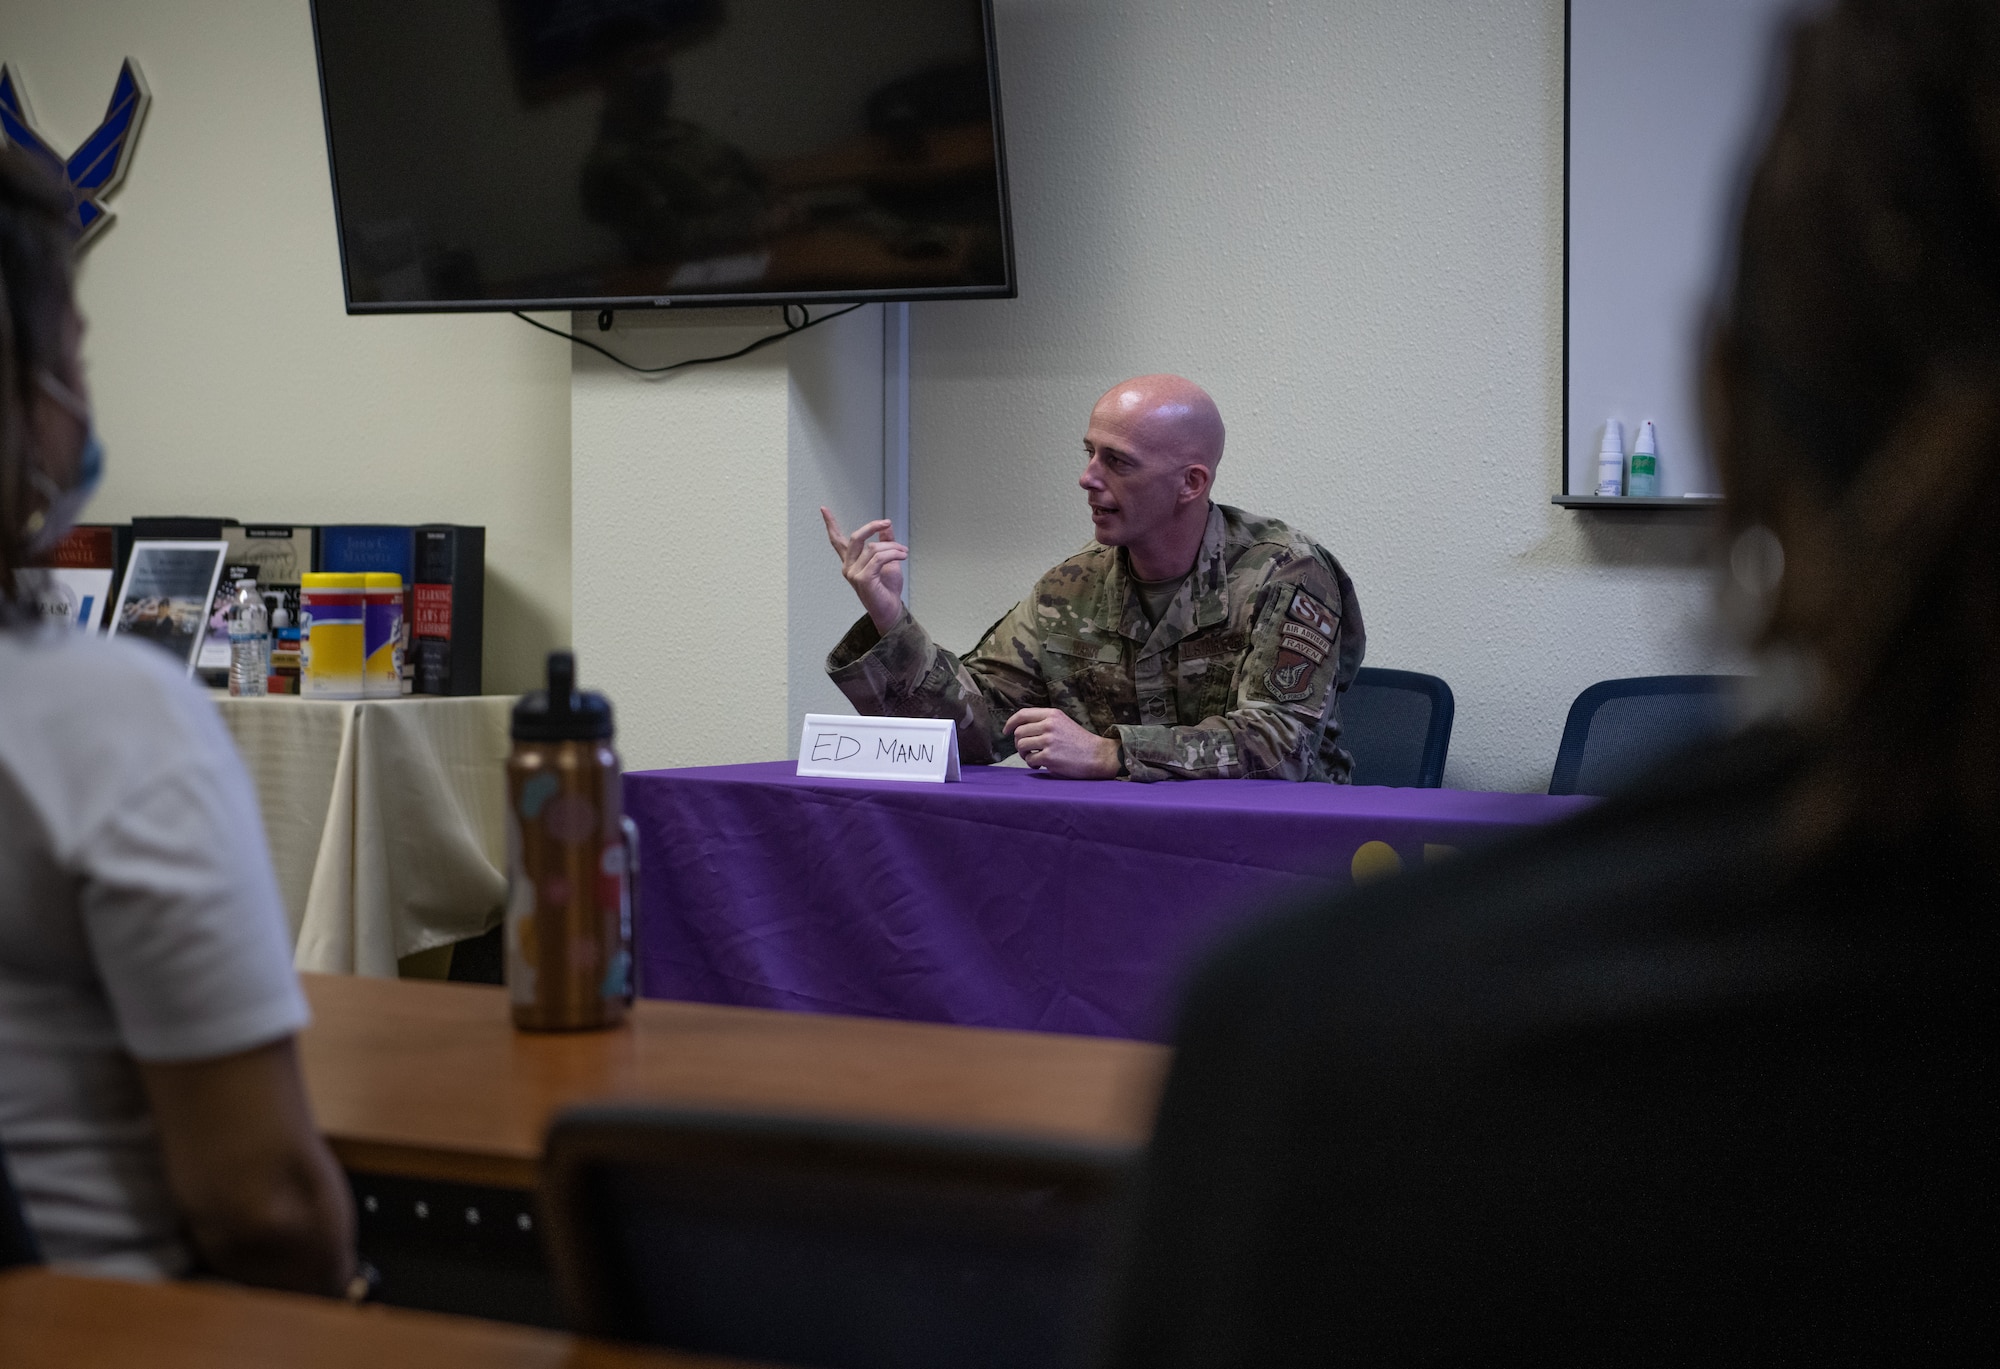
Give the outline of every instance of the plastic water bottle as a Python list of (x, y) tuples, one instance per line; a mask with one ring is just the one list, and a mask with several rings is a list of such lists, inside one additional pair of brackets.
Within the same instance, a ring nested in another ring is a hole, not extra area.
[(227, 614), (230, 644), (229, 692), (233, 697), (260, 697), (266, 695), (271, 661), (271, 641), (267, 609), (254, 579), (239, 582)]

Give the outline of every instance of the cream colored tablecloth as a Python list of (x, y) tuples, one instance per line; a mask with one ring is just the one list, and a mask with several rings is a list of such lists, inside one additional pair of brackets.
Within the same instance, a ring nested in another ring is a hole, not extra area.
[(282, 696), (250, 700), (221, 696), (217, 704), (258, 790), (271, 853), (294, 935), (296, 967), (305, 971), (396, 977), (399, 958), (481, 934), (498, 923), (504, 901), (504, 775), (511, 697), (486, 697), (337, 702)]

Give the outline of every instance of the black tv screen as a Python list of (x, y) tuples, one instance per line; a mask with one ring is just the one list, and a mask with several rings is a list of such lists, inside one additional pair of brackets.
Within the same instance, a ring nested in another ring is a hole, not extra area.
[(396, 312), (1013, 296), (1015, 288), (990, 0), (314, 0), (313, 15), (348, 311)]

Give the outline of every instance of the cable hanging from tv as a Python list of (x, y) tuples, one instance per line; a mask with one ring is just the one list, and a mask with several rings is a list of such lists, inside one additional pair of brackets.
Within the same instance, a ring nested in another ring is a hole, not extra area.
[[(531, 326), (597, 352), (627, 370), (644, 375), (660, 374), (698, 365), (711, 364), (736, 359), (822, 323), (841, 317), (863, 306), (860, 302), (814, 319), (804, 304), (785, 304), (782, 309), (784, 330), (766, 335), (737, 350), (724, 354), (687, 359), (664, 366), (646, 367), (629, 362), (597, 343), (539, 322), (516, 310), (512, 315)], [(605, 309), (599, 313), (599, 328), (608, 332), (613, 310)], [(792, 312), (797, 309), (803, 322), (792, 323)]]

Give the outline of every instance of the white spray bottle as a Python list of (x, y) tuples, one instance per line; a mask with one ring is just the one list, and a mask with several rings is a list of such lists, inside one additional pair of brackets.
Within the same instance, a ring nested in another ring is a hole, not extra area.
[(1598, 461), (1598, 475), (1595, 493), (1601, 497), (1617, 497), (1623, 492), (1624, 460), (1622, 422), (1615, 417), (1606, 420)]

